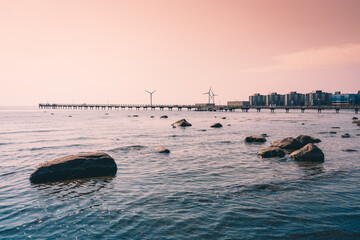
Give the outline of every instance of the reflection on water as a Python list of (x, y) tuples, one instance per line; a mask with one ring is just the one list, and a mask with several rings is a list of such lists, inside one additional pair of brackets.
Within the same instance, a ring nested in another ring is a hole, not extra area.
[[(358, 187), (360, 173), (358, 127), (351, 123), (352, 113), (344, 111), (340, 114), (295, 113), (265, 113), (168, 111), (166, 119), (159, 119), (165, 113), (158, 111), (137, 111), (138, 118), (126, 117), (135, 115), (129, 111), (107, 111), (108, 115), (101, 111), (76, 111), (58, 110), (52, 113), (35, 110), (4, 112), (0, 121), (0, 238), (7, 239), (233, 239), (256, 239), (309, 239), (329, 237), (354, 239), (358, 236), (360, 191)], [(29, 176), (39, 163), (71, 154), (94, 152), (103, 150), (115, 159), (118, 167), (117, 175), (113, 177), (84, 179), (44, 184), (30, 184)], [(271, 142), (302, 134), (312, 135), (323, 140), (318, 145), (325, 155), (325, 163), (293, 162), (289, 157), (264, 159), (258, 157), (257, 152), (262, 148), (270, 146)], [(260, 144), (245, 144), (245, 136), (267, 134), (267, 142)], [(188, 128), (172, 128), (171, 124), (183, 117), (193, 125)], [(152, 150), (157, 146), (164, 146), (172, 152), (167, 155), (161, 155)], [(215, 117), (224, 127), (220, 129), (210, 129)], [(342, 133), (350, 133), (353, 138), (341, 139)], [(337, 134), (330, 134), (332, 126), (338, 126)], [(343, 149), (357, 150), (344, 153)]]
[(303, 171), (305, 175), (304, 177), (310, 177), (318, 175), (323, 174), (325, 170), (324, 169), (324, 163), (312, 162), (308, 162), (294, 161), (299, 168), (299, 169)]

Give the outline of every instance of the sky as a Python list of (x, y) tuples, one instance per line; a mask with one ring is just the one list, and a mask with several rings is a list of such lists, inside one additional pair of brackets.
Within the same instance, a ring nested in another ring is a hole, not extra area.
[(146, 104), (150, 102), (149, 94), (144, 90), (155, 91), (152, 104), (190, 104), (207, 102), (208, 98), (204, 93), (212, 86), (216, 104), (224, 104), (228, 101), (245, 100), (254, 93), (267, 94), (273, 92), (285, 94), (291, 91), (306, 93), (316, 90), (331, 92), (356, 93), (360, 88), (360, 0), (180, 0), (0, 0), (0, 106), (35, 105), (39, 103), (97, 103)]

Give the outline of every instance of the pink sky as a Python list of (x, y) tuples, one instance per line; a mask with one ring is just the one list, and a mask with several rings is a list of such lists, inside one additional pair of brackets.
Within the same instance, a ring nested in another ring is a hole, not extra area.
[(271, 92), (286, 93), (293, 90), (305, 93), (318, 89), (328, 91), (357, 92), (360, 88), (360, 1), (356, 0), (240, 0), (236, 1), (188, 0), (137, 1), (103, 0), (94, 1), (88, 0), (36, 0), (30, 1), (14, 0), (0, 0), (0, 105), (35, 105), (40, 102), (83, 103), (149, 103), (149, 97), (145, 90), (157, 90), (153, 97), (153, 103), (190, 104), (207, 101), (207, 96), (201, 95), (211, 87), (218, 96), (215, 102), (223, 104), (230, 100), (247, 100), (249, 95), (258, 92), (265, 94)]

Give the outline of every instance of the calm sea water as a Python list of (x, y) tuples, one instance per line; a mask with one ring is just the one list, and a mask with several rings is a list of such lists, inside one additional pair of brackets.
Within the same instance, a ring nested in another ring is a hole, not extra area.
[[(2, 108), (0, 114), (0, 239), (231, 239), (360, 239), (360, 128), (350, 122), (355, 113), (342, 110), (339, 115), (332, 111), (322, 113), (279, 110), (274, 114), (264, 110), (260, 113), (171, 111), (153, 111), (45, 110), (34, 108)], [(70, 154), (85, 153), (103, 150), (114, 158), (118, 166), (117, 176), (110, 178), (78, 180), (58, 183), (33, 185), (29, 181), (29, 176), (39, 163)], [(288, 158), (261, 159), (257, 157), (257, 150), (269, 146), (272, 141), (305, 133), (323, 140), (318, 145), (325, 153), (325, 162), (321, 164), (301, 164)], [(245, 144), (244, 139), (248, 135), (268, 133), (268, 141), (263, 144)], [(187, 128), (172, 128), (170, 124), (185, 117), (194, 126)], [(158, 154), (153, 149), (160, 145), (172, 150), (169, 155)], [(211, 129), (210, 124), (221, 122), (224, 127), (220, 129)], [(342, 133), (349, 133), (352, 138), (341, 138)], [(352, 152), (344, 152), (345, 148), (356, 150)], [(166, 114), (169, 119), (159, 119)], [(136, 114), (140, 117), (128, 117)]]

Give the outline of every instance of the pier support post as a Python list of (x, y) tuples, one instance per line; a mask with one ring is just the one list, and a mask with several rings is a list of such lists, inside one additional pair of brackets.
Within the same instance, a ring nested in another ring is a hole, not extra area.
[(286, 113), (289, 113), (289, 108), (284, 109), (286, 110)]
[(340, 109), (337, 108), (336, 111), (336, 113), (339, 113)]
[(356, 107), (355, 111), (355, 114), (358, 114), (358, 109)]
[(305, 112), (305, 108), (301, 108), (301, 113), (304, 113)]
[(318, 113), (321, 113), (322, 109), (318, 109)]
[(261, 108), (257, 108), (257, 112), (260, 112), (261, 110)]
[(270, 108), (271, 113), (274, 113), (275, 109), (274, 108)]

